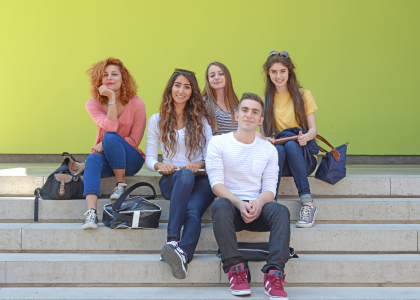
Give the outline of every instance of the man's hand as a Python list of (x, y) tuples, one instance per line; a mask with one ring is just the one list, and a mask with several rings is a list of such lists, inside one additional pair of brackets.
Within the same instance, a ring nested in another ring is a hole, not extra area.
[(241, 216), (245, 222), (245, 223), (249, 223), (255, 220), (255, 219), (250, 213), (250, 212), (252, 209), (250, 203), (244, 201), (240, 201), (243, 203), (240, 203), (239, 207), (240, 213), (241, 211)]
[(262, 209), (265, 204), (261, 199), (255, 199), (257, 200), (252, 200), (249, 202), (250, 208), (251, 206), (251, 211), (249, 211), (250, 214), (254, 220), (258, 218), (260, 216)]

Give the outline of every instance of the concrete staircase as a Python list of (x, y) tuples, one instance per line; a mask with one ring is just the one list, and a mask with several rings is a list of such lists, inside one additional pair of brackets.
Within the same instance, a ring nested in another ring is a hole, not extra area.
[[(39, 223), (33, 223), (33, 191), (46, 181), (47, 173), (24, 176), (0, 176), (0, 299), (228, 299), (239, 299), (230, 293), (225, 274), (216, 255), (217, 247), (213, 233), (209, 209), (203, 217), (202, 233), (193, 262), (189, 265), (187, 278), (179, 281), (173, 277), (167, 264), (159, 261), (159, 254), (166, 237), (169, 203), (160, 196), (156, 201), (163, 209), (161, 223), (157, 230), (110, 230), (101, 224), (98, 230), (82, 230), (81, 225), (86, 207), (85, 200), (56, 201), (52, 200), (40, 200)], [(349, 176), (332, 186), (310, 177), (310, 185), (319, 211), (316, 224), (313, 228), (299, 229), (293, 226), (298, 217), (300, 205), (293, 179), (285, 177), (279, 190), (279, 202), (287, 206), (291, 212), (292, 224), (291, 246), (295, 249), (300, 258), (290, 260), (286, 266), (286, 291), (291, 299), (420, 299), (420, 168), (399, 169), (374, 167), (356, 168), (349, 167)], [(269, 299), (263, 294), (261, 268), (263, 263), (252, 262), (250, 266), (252, 275), (252, 295), (246, 299)], [(160, 194), (158, 183), (159, 175), (142, 173), (127, 179), (129, 185), (139, 181), (151, 182)], [(268, 240), (268, 233), (240, 232), (237, 240), (253, 242)], [(113, 178), (102, 180), (102, 195), (109, 194), (114, 184)], [(102, 198), (98, 203), (100, 217), (103, 205), (111, 201)], [(140, 188), (134, 194), (146, 195), (149, 190)]]

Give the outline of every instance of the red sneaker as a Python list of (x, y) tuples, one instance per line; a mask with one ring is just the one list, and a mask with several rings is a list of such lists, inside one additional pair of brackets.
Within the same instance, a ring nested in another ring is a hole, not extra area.
[(248, 268), (245, 268), (243, 263), (241, 263), (231, 267), (228, 273), (228, 278), (230, 283), (231, 293), (234, 295), (250, 295), (251, 293), (250, 287), (248, 281)]
[(268, 274), (264, 274), (264, 289), (265, 287), (264, 293), (269, 296), (269, 300), (288, 300), (287, 293), (285, 292), (283, 283), (284, 283), (285, 276), (281, 271), (275, 270), (271, 270)]

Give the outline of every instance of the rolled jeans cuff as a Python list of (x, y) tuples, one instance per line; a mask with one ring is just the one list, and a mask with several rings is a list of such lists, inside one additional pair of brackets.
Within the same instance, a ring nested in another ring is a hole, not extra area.
[(99, 197), (101, 196), (99, 195), (101, 195), (99, 190), (85, 190), (83, 196), (84, 197), (86, 197), (86, 195), (95, 195)]
[(302, 203), (309, 202), (313, 202), (313, 200), (311, 194), (302, 194), (304, 195), (300, 195), (301, 204)]
[(109, 164), (110, 168), (115, 169), (126, 169), (126, 164)]

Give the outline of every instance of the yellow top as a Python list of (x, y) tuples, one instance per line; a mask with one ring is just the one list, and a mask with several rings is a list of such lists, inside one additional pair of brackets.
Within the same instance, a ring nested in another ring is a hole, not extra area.
[[(275, 95), (274, 98), (274, 111), (276, 126), (279, 131), (280, 132), (288, 128), (296, 127), (300, 127), (296, 119), (294, 112), (294, 108), (293, 101), (289, 92)], [(305, 89), (299, 89), (303, 97), (305, 107), (306, 115), (308, 115), (315, 112), (318, 108), (310, 91)]]

